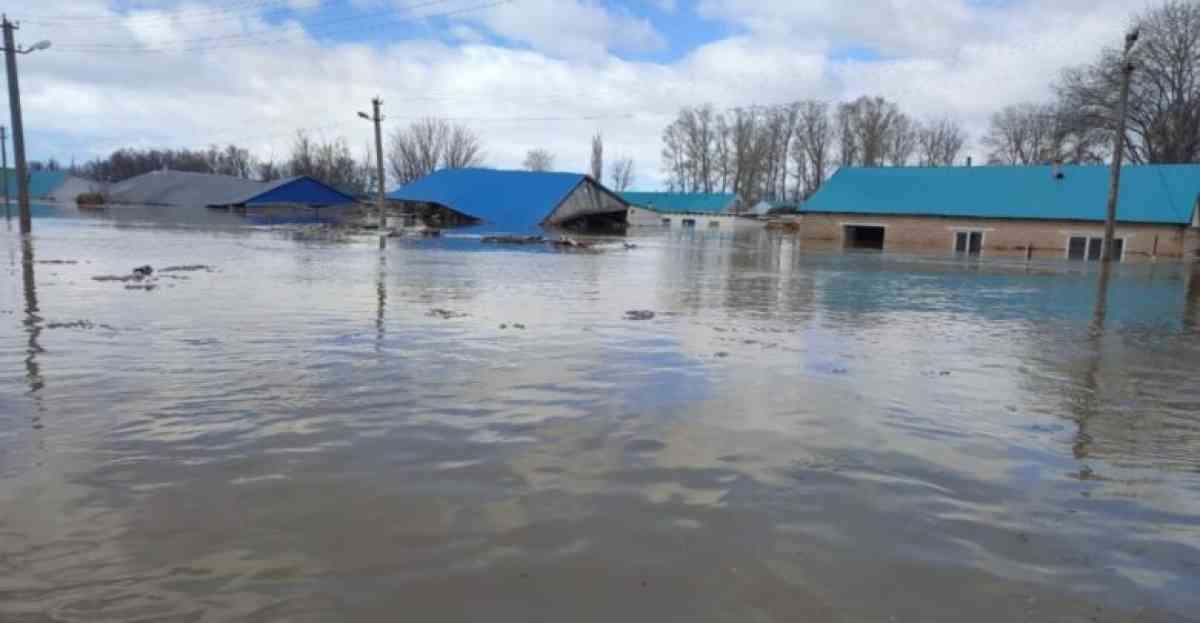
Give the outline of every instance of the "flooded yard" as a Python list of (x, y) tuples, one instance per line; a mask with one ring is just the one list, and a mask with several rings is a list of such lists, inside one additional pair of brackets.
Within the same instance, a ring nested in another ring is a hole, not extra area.
[[(590, 253), (480, 244), (476, 239), (393, 240), (381, 255), (373, 237), (324, 236), (300, 228), (248, 228), (229, 215), (187, 217), (145, 209), (90, 216), (41, 207), (30, 242), (0, 222), (0, 621), (532, 621), (1188, 621), (1200, 613), (1200, 271), (1176, 262), (1119, 264), (1103, 288), (1096, 265), (808, 250), (785, 234), (692, 232), (643, 236)], [(156, 270), (144, 279), (120, 279), (145, 264)]]

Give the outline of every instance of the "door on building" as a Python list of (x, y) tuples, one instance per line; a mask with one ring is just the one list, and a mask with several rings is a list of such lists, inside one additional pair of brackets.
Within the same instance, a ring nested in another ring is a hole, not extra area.
[(845, 248), (852, 249), (871, 249), (880, 250), (884, 249), (885, 237), (885, 228), (880, 226), (872, 226), (846, 225), (844, 229)]

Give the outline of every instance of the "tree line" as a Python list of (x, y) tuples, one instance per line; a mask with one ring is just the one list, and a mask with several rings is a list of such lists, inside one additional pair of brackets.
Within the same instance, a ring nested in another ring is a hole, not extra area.
[(966, 132), (951, 119), (918, 120), (902, 112), (898, 105), (881, 97), (865, 97), (837, 104), (810, 99), (777, 106), (740, 108), (719, 111), (710, 105), (683, 108), (663, 133), (662, 163), (668, 191), (702, 193), (735, 193), (751, 204), (761, 199), (798, 201), (812, 195), (838, 166), (947, 166), (955, 164), (967, 142)]

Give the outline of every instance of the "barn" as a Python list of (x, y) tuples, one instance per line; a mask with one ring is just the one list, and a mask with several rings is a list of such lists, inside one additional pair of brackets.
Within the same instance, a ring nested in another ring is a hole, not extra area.
[(557, 229), (608, 233), (624, 231), (628, 206), (622, 198), (589, 176), (575, 173), (518, 171), (475, 168), (440, 170), (395, 190), (389, 196), (393, 205), (399, 204), (402, 210), (419, 214), (427, 224), (442, 227), (456, 227), (474, 232), (504, 234), (532, 234), (541, 229)]

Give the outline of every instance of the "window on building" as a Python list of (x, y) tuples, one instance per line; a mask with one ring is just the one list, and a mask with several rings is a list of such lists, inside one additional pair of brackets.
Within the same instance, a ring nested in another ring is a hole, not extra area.
[[(1068, 259), (1073, 260), (1100, 261), (1103, 254), (1103, 238), (1099, 237), (1073, 236), (1069, 239), (1068, 248)], [(1113, 259), (1120, 262), (1123, 258), (1124, 248), (1124, 239), (1118, 238), (1113, 240)]]
[(683, 227), (687, 227), (694, 228), (697, 222), (693, 219), (682, 219), (681, 223)]
[(971, 255), (980, 255), (982, 249), (983, 231), (961, 231), (955, 233), (955, 251), (958, 254)]
[(669, 218), (662, 218), (661, 220), (661, 224), (667, 226), (671, 225), (672, 220)]

